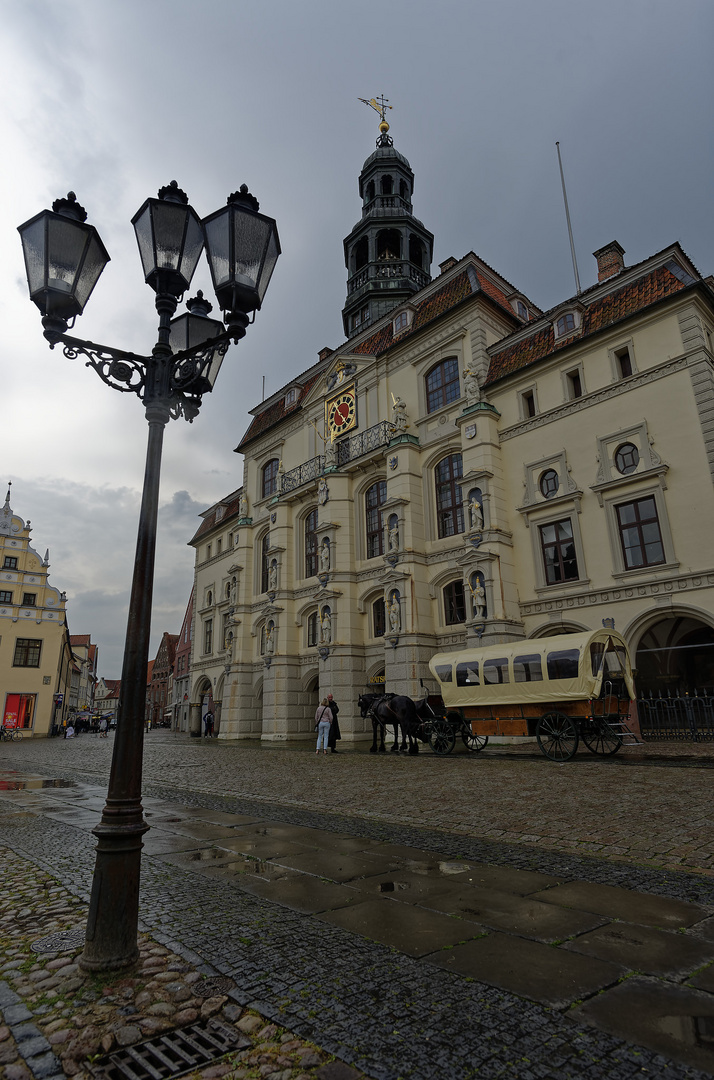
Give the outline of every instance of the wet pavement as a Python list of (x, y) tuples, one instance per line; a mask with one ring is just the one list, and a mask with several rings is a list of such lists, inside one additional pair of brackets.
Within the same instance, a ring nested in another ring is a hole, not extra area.
[[(397, 759), (347, 753), (323, 759), (303, 750), (240, 748), (148, 737), (145, 810), (151, 829), (145, 839), (141, 916), (144, 928), (173, 951), (197, 957), (237, 982), (233, 998), (376, 1078), (420, 1077), (691, 1077), (714, 1074), (714, 878), (708, 873), (682, 873), (651, 846), (659, 815), (670, 832), (683, 831), (704, 862), (711, 805), (708, 770), (643, 762), (623, 769), (592, 759), (561, 767), (521, 756)], [(74, 743), (11, 744), (12, 759), (0, 773), (0, 839), (86, 898), (93, 866), (93, 827), (100, 817), (110, 745), (85, 738)], [(619, 806), (648, 791), (648, 806), (627, 819), (630, 838), (649, 857), (636, 863), (606, 849), (609, 859), (559, 849), (556, 829), (549, 851), (540, 841), (547, 789), (553, 820), (562, 821), (561, 792), (588, 820), (574, 831), (622, 829)], [(485, 838), (475, 825), (468, 834), (462, 821), (496, 814), (483, 791), (495, 792), (500, 776), (499, 814), (509, 803), (516, 818), (529, 806), (533, 832), (515, 842)], [(430, 818), (401, 822), (416, 787)], [(355, 791), (360, 776), (368, 787), (347, 815), (342, 791)], [(458, 825), (447, 826), (455, 802), (465, 803)], [(177, 784), (176, 775), (188, 759), (198, 766)], [(245, 790), (261, 778), (261, 795)]]

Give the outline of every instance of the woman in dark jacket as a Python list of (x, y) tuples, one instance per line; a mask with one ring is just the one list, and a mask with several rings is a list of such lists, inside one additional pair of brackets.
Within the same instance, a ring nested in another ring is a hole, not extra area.
[(332, 713), (333, 719), (328, 738), (328, 746), (332, 753), (337, 753), (336, 745), (336, 741), (341, 739), (341, 735), (338, 718), (339, 707), (335, 701), (332, 694), (329, 694), (327, 699), (329, 707)]

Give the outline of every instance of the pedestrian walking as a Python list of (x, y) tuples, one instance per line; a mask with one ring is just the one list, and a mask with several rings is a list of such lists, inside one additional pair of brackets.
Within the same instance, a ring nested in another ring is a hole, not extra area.
[(107, 730), (108, 724), (107, 718), (103, 716), (99, 722), (99, 733), (101, 738), (107, 738), (108, 736)]
[(213, 738), (214, 718), (212, 711), (207, 711), (203, 718), (204, 726), (204, 738)]
[(338, 718), (339, 708), (331, 692), (327, 697), (328, 705), (332, 714), (332, 722), (328, 737), (328, 747), (332, 753), (338, 753), (336, 746), (336, 741), (341, 740), (341, 735)]
[(333, 715), (328, 705), (328, 700), (325, 696), (322, 700), (315, 714), (315, 729), (318, 733), (316, 753), (319, 755), (321, 748), (325, 756), (327, 753), (328, 739), (331, 725), (333, 719)]

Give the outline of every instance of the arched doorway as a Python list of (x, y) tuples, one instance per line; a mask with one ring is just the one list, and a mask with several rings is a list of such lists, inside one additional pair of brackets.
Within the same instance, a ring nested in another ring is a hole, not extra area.
[(714, 688), (714, 629), (693, 616), (687, 615), (674, 615), (661, 619), (647, 628), (643, 633), (636, 648), (634, 661), (638, 694), (673, 695), (693, 694), (697, 690)]
[(215, 718), (215, 711), (210, 680), (206, 679), (199, 686), (197, 694), (197, 700), (199, 704), (200, 712), (200, 724), (199, 733), (202, 737), (204, 733), (204, 727), (203, 718), (209, 712), (213, 713)]

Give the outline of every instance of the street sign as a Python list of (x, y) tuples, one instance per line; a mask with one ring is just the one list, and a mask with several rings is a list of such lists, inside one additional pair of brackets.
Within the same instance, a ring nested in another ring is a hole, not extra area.
[(60, 706), (63, 702), (63, 695), (62, 693), (58, 693), (54, 695), (53, 699), (55, 704)]

